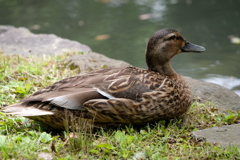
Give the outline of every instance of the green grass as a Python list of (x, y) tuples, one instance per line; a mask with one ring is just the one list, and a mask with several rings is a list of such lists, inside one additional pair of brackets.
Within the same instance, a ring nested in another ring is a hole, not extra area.
[[(214, 105), (210, 103), (203, 104), (195, 101), (189, 111), (181, 117), (174, 119), (169, 122), (161, 121), (155, 124), (150, 124), (141, 128), (136, 128), (129, 126), (119, 129), (99, 129), (94, 132), (79, 128), (75, 133), (66, 131), (58, 133), (50, 132), (47, 127), (37, 122), (20, 117), (10, 116), (0, 112), (0, 159), (44, 159), (44, 157), (49, 157), (55, 159), (117, 159), (174, 159), (240, 159), (240, 149), (236, 147), (232, 147), (224, 148), (218, 145), (210, 144), (204, 141), (196, 142), (191, 136), (191, 132), (195, 130), (235, 123), (240, 120), (240, 113), (231, 111), (223, 113), (216, 109)], [(55, 57), (41, 57), (43, 58), (29, 57), (7, 56), (0, 54), (0, 108), (17, 102), (28, 95), (61, 79), (78, 74), (79, 69), (72, 67), (66, 67), (64, 60), (67, 55)]]

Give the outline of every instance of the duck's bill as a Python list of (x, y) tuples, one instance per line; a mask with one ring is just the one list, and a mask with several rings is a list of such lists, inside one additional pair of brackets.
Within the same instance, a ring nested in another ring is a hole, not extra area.
[(185, 45), (182, 49), (182, 51), (185, 52), (204, 52), (206, 49), (204, 47), (188, 42), (187, 41)]

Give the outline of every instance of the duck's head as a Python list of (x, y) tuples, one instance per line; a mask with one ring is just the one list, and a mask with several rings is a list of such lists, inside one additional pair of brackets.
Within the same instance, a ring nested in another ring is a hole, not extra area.
[(171, 58), (176, 55), (182, 52), (201, 52), (205, 51), (205, 48), (201, 46), (194, 44), (191, 43), (183, 39), (183, 38), (177, 31), (170, 29), (165, 28), (160, 30), (153, 34), (151, 38), (149, 40), (146, 51), (146, 60), (149, 70), (155, 71), (164, 74), (169, 75), (173, 74), (170, 70), (174, 71), (171, 67), (170, 62)]

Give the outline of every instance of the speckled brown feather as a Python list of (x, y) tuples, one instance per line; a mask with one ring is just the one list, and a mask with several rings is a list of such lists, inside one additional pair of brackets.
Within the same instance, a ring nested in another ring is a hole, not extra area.
[[(170, 59), (175, 55), (181, 52), (187, 43), (177, 31), (166, 29), (155, 33), (149, 41), (146, 53), (147, 62), (149, 69), (146, 70), (134, 67), (111, 69), (106, 69), (93, 71), (86, 74), (64, 79), (34, 93), (30, 96), (22, 100), (21, 103), (12, 105), (4, 108), (3, 111), (7, 113), (23, 116), (40, 121), (56, 129), (63, 129), (77, 124), (81, 121), (87, 121), (92, 122), (96, 126), (106, 127), (124, 125), (126, 124), (141, 125), (149, 122), (173, 118), (186, 112), (192, 103), (192, 99), (190, 90), (188, 86), (181, 76), (176, 73), (172, 68), (170, 64)], [(173, 34), (175, 37), (174, 41), (172, 40)], [(167, 53), (162, 54), (163, 51)]]

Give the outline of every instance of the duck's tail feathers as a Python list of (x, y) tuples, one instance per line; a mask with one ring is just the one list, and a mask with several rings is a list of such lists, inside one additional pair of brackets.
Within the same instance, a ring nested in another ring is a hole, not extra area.
[(14, 104), (3, 108), (1, 111), (7, 114), (10, 114), (18, 116), (23, 116), (27, 117), (36, 116), (48, 115), (52, 115), (55, 114), (51, 111), (47, 111), (43, 110), (33, 107), (30, 106), (28, 107), (25, 106), (20, 103), (16, 104)]

